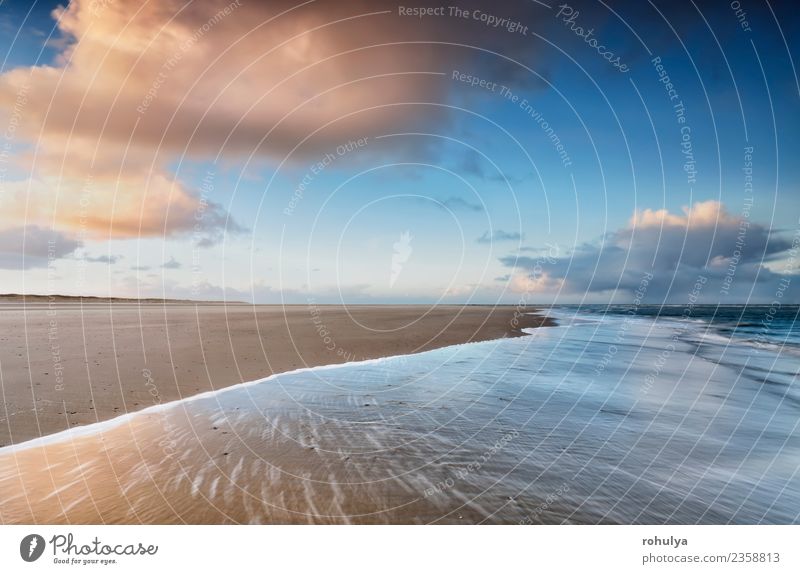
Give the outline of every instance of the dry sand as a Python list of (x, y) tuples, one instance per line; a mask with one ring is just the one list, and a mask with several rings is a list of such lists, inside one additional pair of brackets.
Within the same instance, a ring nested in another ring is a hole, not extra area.
[[(74, 427), (108, 419), (153, 405), (299, 368), (419, 352), (449, 345), (523, 335), (519, 329), (547, 324), (546, 318), (516, 313), (516, 307), (462, 306), (274, 306), (109, 302), (78, 303), (58, 300), (24, 304), (7, 299), (0, 306), (0, 386), (3, 408), (0, 412), (0, 446), (6, 446)], [(511, 325), (516, 316), (520, 323)]]

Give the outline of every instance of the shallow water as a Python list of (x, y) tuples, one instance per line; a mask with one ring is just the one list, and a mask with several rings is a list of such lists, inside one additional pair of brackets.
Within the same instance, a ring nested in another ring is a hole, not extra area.
[(800, 397), (796, 383), (799, 359), (774, 329), (770, 346), (731, 335), (698, 312), (689, 321), (616, 309), (596, 310), (554, 309), (549, 312), (562, 326), (532, 330), (529, 337), (463, 345), (410, 356), (289, 373), (131, 415), (122, 419), (0, 450), (0, 518), (5, 522), (96, 522), (531, 523), (796, 523), (800, 521)]

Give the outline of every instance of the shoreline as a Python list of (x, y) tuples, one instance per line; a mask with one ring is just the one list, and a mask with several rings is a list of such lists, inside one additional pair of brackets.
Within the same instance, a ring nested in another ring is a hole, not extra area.
[[(112, 418), (66, 429), (50, 434), (37, 437), (21, 442), (0, 447), (0, 456), (58, 443), (64, 440), (93, 435), (116, 428), (136, 416), (156, 414), (176, 407), (181, 404), (187, 404), (267, 382), (286, 375), (293, 375), (363, 365), (377, 364), (388, 360), (399, 359), (431, 353), (442, 349), (495, 342), (499, 339), (487, 339), (478, 341), (473, 341), (440, 347), (419, 352), (386, 356), (340, 363), (327, 364), (304, 367), (298, 369), (273, 373), (265, 377), (228, 386), (165, 402), (155, 403), (142, 409), (125, 413)], [(521, 336), (532, 336), (525, 329), (532, 331), (536, 328), (525, 327)], [(548, 325), (553, 327), (558, 325)]]
[(415, 354), (449, 346), (527, 335), (523, 330), (556, 324), (537, 312), (537, 308), (519, 309), (513, 306), (342, 306), (190, 305), (84, 303), (80, 308), (42, 304), (20, 307), (0, 305), (0, 362), (2, 366), (4, 407), (0, 414), (0, 451), (96, 424), (117, 420), (138, 412), (248, 384), (258, 383), (275, 375)]

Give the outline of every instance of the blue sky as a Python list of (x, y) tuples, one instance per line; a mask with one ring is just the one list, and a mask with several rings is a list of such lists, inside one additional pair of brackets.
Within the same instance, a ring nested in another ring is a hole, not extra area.
[[(29, 84), (3, 174), (4, 196), (10, 200), (0, 272), (5, 291), (50, 292), (255, 300), (259, 302), (496, 302), (629, 301), (642, 274), (655, 273), (648, 302), (681, 302), (699, 273), (711, 277), (704, 301), (772, 301), (782, 276), (797, 275), (791, 244), (799, 229), (798, 148), (797, 18), (789, 3), (745, 5), (747, 30), (727, 3), (717, 6), (623, 3), (614, 14), (596, 2), (542, 5), (522, 1), (503, 6), (471, 8), (529, 25), (526, 35), (488, 27), (478, 19), (402, 17), (393, 2), (334, 9), (311, 5), (280, 16), (292, 3), (268, 8), (243, 4), (214, 19), (230, 2), (165, 3), (162, 12), (143, 13), (114, 3), (75, 3), (54, 14), (55, 4), (2, 3), (0, 13), (3, 31), (22, 30), (17, 39), (3, 32), (2, 125), (12, 125), (22, 83)], [(166, 80), (134, 126), (134, 107), (119, 110), (120, 99), (141, 103), (161, 72)], [(75, 226), (87, 178), (92, 180), (91, 212), (98, 227)], [(359, 18), (290, 41), (285, 52), (269, 52), (286, 35), (355, 16)], [(32, 251), (41, 235), (58, 239), (58, 249)], [(672, 99), (653, 62), (657, 57), (674, 88)], [(245, 30), (241, 54), (224, 52)], [(752, 162), (752, 191), (745, 186), (745, 161)], [(672, 259), (658, 256), (678, 245), (684, 247)], [(454, 72), (476, 78), (483, 86), (454, 78)], [(629, 69), (624, 73), (610, 63), (613, 55)], [(120, 197), (122, 210), (108, 205), (107, 197)], [(193, 39), (189, 48), (173, 43), (176, 37)], [(785, 300), (799, 300), (795, 281)], [(696, 176), (686, 172), (689, 148)], [(170, 192), (150, 188), (156, 178)], [(684, 124), (673, 105), (682, 102)], [(145, 55), (133, 61), (132, 45)], [(585, 41), (589, 28), (598, 44)], [(74, 174), (53, 166), (75, 166)], [(183, 56), (169, 65), (169, 53)], [(654, 216), (633, 218), (648, 209)]]

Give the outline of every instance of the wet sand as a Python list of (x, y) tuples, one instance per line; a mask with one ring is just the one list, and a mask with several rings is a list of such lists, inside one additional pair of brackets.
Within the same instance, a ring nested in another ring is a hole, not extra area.
[(466, 306), (255, 306), (245, 305), (106, 302), (78, 303), (60, 300), (24, 304), (8, 299), (0, 304), (0, 383), (3, 407), (0, 411), (0, 447), (84, 425), (113, 418), (129, 412), (294, 369), (420, 352), (449, 345), (522, 335), (520, 329), (542, 325), (547, 319), (529, 315), (518, 316), (514, 307)]

